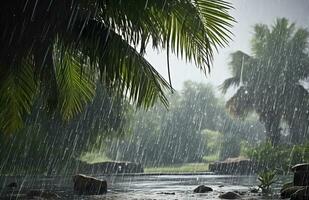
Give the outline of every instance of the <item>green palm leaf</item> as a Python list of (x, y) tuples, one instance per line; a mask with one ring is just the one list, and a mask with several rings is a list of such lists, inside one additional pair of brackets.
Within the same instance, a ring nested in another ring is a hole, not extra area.
[(37, 84), (34, 78), (34, 73), (30, 61), (23, 61), (23, 67), (17, 66), (15, 70), (10, 72), (6, 77), (6, 79), (1, 82), (0, 91), (0, 132), (9, 133), (13, 133), (17, 129), (21, 129), (24, 123), (23, 118), (25, 114), (29, 114), (31, 110), (37, 89)]

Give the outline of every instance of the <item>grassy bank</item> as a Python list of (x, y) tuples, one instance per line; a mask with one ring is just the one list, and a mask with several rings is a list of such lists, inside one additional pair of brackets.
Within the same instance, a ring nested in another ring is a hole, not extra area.
[(147, 173), (160, 173), (158, 172), (165, 173), (169, 173), (194, 172), (207, 172), (209, 164), (207, 163), (188, 163), (186, 164), (176, 165), (160, 167), (152, 168), (146, 168), (143, 170)]

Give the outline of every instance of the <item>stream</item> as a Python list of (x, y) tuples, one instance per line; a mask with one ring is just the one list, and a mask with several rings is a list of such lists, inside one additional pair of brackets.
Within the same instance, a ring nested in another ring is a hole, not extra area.
[[(292, 180), (292, 177), (288, 176), (280, 176), (277, 182), (273, 186), (274, 195), (270, 196), (264, 196), (259, 193), (255, 194), (248, 192), (250, 187), (258, 185), (257, 176), (236, 176), (200, 174), (192, 175), (153, 175), (123, 176), (119, 175), (115, 176), (97, 176), (97, 178), (108, 180), (108, 193), (104, 195), (84, 196), (78, 196), (73, 193), (73, 183), (71, 177), (61, 177), (57, 176), (51, 177), (34, 176), (18, 177), (8, 177), (2, 176), (0, 179), (1, 186), (0, 197), (6, 192), (5, 186), (11, 182), (17, 182), (23, 191), (33, 189), (52, 191), (58, 194), (63, 199), (71, 200), (75, 199), (86, 200), (161, 200), (186, 200), (219, 199), (218, 196), (222, 193), (232, 191), (237, 191), (243, 194), (242, 199), (254, 200), (273, 199), (280, 199), (277, 194), (280, 189), (281, 185), (285, 182)], [(202, 184), (212, 187), (214, 191), (209, 193), (201, 194), (193, 193), (194, 188)]]

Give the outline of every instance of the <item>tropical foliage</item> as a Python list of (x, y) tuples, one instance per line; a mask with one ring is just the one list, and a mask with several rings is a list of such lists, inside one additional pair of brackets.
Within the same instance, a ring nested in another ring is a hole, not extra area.
[[(128, 160), (141, 163), (146, 166), (157, 166), (206, 161), (213, 157), (223, 159), (233, 156), (239, 156), (240, 150), (240, 141), (245, 140), (255, 143), (255, 140), (252, 135), (256, 136), (263, 132), (263, 126), (255, 121), (243, 121), (231, 119), (225, 111), (223, 102), (215, 96), (214, 88), (210, 85), (199, 84), (191, 82), (186, 82), (181, 92), (173, 94), (169, 99), (171, 105), (167, 111), (162, 105), (158, 104), (146, 111), (140, 110), (133, 115), (130, 124), (130, 134), (123, 138), (111, 139), (106, 140), (100, 151), (105, 152), (108, 157), (113, 160)], [(230, 142), (233, 137), (235, 142)], [(225, 145), (227, 143), (232, 145)]]
[(92, 102), (87, 105), (83, 111), (70, 121), (65, 121), (56, 113), (52, 115), (46, 113), (41, 107), (41, 102), (36, 102), (31, 114), (25, 120), (26, 126), (17, 133), (8, 137), (2, 133), (0, 136), (0, 174), (7, 174), (5, 173), (17, 174), (54, 173), (68, 172), (71, 173), (78, 164), (77, 159), (85, 152), (89, 152), (94, 148), (98, 149), (103, 140), (108, 136), (119, 137), (123, 135), (127, 129), (127, 125), (131, 117), (131, 106), (119, 96), (112, 95), (99, 83), (96, 88), (96, 94)]
[(285, 122), (289, 125), (292, 139), (293, 142), (301, 142), (301, 138), (303, 138), (308, 131), (309, 113), (309, 93), (300, 82), (308, 78), (309, 74), (308, 40), (309, 32), (303, 28), (296, 28), (295, 24), (290, 24), (287, 19), (277, 19), (276, 23), (270, 28), (267, 25), (259, 24), (254, 27), (254, 35), (252, 41), (252, 56), (239, 51), (232, 54), (232, 59), (230, 64), (231, 68), (232, 77), (224, 81), (222, 88), (224, 93), (229, 88), (233, 86), (239, 87), (237, 91), (228, 101), (226, 105), (228, 109), (234, 116), (241, 117), (246, 117), (250, 112), (254, 111), (260, 116), (260, 121), (264, 123), (267, 133), (268, 138), (274, 146), (279, 143), (281, 131), (280, 125)]
[(95, 91), (95, 81), (100, 80), (109, 88), (125, 97), (139, 106), (150, 107), (158, 98), (166, 105), (167, 101), (164, 91), (171, 89), (171, 85), (165, 80), (144, 57), (146, 46), (150, 45), (157, 50), (166, 49), (168, 53), (174, 53), (179, 57), (195, 63), (197, 67), (205, 72), (209, 67), (213, 57), (214, 50), (226, 44), (230, 34), (229, 28), (234, 20), (228, 13), (231, 8), (230, 4), (221, 0), (128, 0), (124, 1), (118, 0), (64, 0), (45, 1), (11, 0), (2, 4), (0, 10), (0, 132), (11, 133), (19, 129), (23, 126), (25, 116), (31, 112), (34, 102), (38, 99), (43, 99), (43, 106), (50, 111), (59, 111), (64, 119), (69, 119), (75, 116), (93, 98)]

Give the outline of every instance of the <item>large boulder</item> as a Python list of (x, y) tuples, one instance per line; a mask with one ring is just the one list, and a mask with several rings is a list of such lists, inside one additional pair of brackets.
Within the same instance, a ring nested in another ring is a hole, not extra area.
[(201, 185), (199, 186), (192, 191), (195, 193), (205, 193), (213, 191), (213, 189), (209, 187), (204, 185)]
[(309, 198), (309, 186), (296, 191), (293, 195), (292, 193), (291, 200), (308, 200)]
[(220, 197), (218, 198), (225, 199), (241, 199), (241, 196), (238, 194), (234, 192), (227, 192), (218, 196)]
[(298, 164), (292, 167), (292, 171), (294, 172), (294, 185), (297, 186), (309, 186), (309, 163), (301, 163), (303, 164)]
[(94, 195), (103, 194), (107, 192), (107, 182), (104, 180), (100, 180), (93, 177), (87, 176), (82, 174), (78, 174), (73, 177), (74, 187), (74, 191), (79, 194), (90, 195)]
[(287, 198), (291, 198), (292, 194), (293, 194), (299, 190), (303, 189), (305, 187), (301, 186), (291, 186), (293, 187), (288, 187), (280, 191), (281, 198), (283, 199)]
[(254, 172), (257, 170), (257, 166), (256, 163), (255, 163), (249, 159), (248, 159), (241, 157), (237, 157), (235, 158), (229, 158), (223, 161), (216, 162), (209, 165), (209, 171), (214, 172), (220, 174), (249, 174)]

